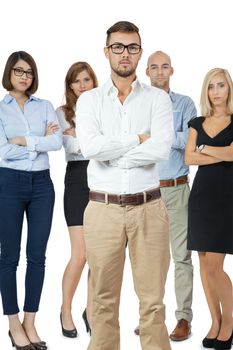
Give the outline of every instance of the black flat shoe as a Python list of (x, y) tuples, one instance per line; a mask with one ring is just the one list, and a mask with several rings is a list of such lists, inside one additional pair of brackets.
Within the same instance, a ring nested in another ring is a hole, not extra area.
[(62, 313), (60, 313), (60, 320), (62, 331), (63, 336), (70, 338), (76, 338), (78, 335), (77, 329), (75, 328), (72, 330), (68, 330), (64, 329), (62, 322)]
[(91, 329), (87, 318), (87, 314), (86, 309), (85, 309), (82, 315), (82, 317), (86, 327), (86, 332), (90, 334), (91, 336)]
[(12, 343), (12, 347), (15, 347), (16, 349), (17, 350), (35, 350), (35, 348), (30, 342), (28, 345), (24, 346), (20, 346), (16, 344), (10, 330), (9, 330), (8, 334), (10, 338)]
[(40, 342), (32, 342), (31, 344), (34, 346), (35, 350), (47, 350), (47, 347), (46, 342), (42, 341), (38, 341)]
[(202, 341), (202, 343), (203, 347), (208, 348), (214, 348), (214, 340), (215, 342), (216, 338), (209, 338), (205, 337)]
[(231, 349), (233, 337), (233, 331), (230, 337), (230, 338), (225, 341), (220, 340), (216, 338), (216, 340), (214, 342), (214, 349), (219, 350), (227, 350)]

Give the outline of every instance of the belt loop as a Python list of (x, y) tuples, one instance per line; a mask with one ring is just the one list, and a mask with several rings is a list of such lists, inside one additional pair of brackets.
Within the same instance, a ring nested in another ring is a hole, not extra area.
[(147, 194), (144, 190), (143, 195), (143, 200), (145, 204), (147, 201)]
[(175, 178), (174, 181), (174, 186), (177, 187), (177, 178)]
[(105, 193), (105, 204), (108, 205), (109, 204), (108, 197), (108, 193)]

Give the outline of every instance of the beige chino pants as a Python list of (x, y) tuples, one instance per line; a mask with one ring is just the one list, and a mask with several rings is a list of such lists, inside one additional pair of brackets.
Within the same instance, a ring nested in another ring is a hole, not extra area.
[(160, 188), (162, 197), (168, 212), (169, 224), (169, 231), (172, 255), (175, 266), (174, 268), (175, 291), (177, 306), (175, 313), (177, 320), (184, 319), (191, 323), (192, 319), (192, 308), (191, 310), (192, 303), (193, 281), (193, 269), (191, 257), (191, 251), (187, 251), (187, 235), (188, 213), (188, 202), (190, 190), (188, 184)]
[(169, 255), (168, 221), (166, 208), (161, 199), (159, 199), (137, 206), (121, 206), (113, 204), (106, 204), (90, 201), (85, 211), (84, 218), (84, 231), (88, 261), (92, 275), (93, 283), (93, 310), (92, 335), (88, 350), (120, 350), (119, 315), (119, 304), (125, 258), (125, 250), (128, 245), (135, 289), (140, 302), (140, 338), (142, 350), (170, 350), (170, 346), (165, 321), (165, 307), (163, 303), (164, 291), (170, 256)]

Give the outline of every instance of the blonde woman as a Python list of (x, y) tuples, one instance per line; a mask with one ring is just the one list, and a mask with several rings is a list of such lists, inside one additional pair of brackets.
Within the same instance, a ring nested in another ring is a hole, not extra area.
[[(63, 299), (60, 317), (63, 335), (70, 338), (77, 338), (77, 330), (74, 324), (71, 311), (72, 307), (72, 301), (84, 267), (86, 262), (86, 256), (83, 232), (83, 214), (89, 198), (89, 191), (87, 183), (87, 172), (88, 160), (84, 159), (80, 151), (78, 134), (76, 136), (75, 125), (75, 110), (77, 100), (82, 93), (98, 86), (97, 79), (93, 70), (89, 64), (85, 62), (76, 62), (68, 70), (65, 80), (65, 104), (57, 109), (57, 114), (63, 133), (63, 145), (65, 149), (67, 165), (65, 177), (64, 206), (64, 212), (69, 232), (71, 245), (71, 256), (64, 273), (62, 284)], [(85, 323), (87, 332), (91, 332), (90, 324), (91, 306), (91, 290), (90, 273), (89, 271), (88, 282), (88, 296), (87, 307), (84, 311), (82, 316)]]
[(231, 349), (233, 333), (232, 313), (233, 309), (231, 280), (224, 270), (224, 261), (227, 254), (233, 254), (233, 217), (232, 213), (233, 201), (233, 89), (232, 80), (227, 70), (219, 68), (215, 68), (208, 72), (204, 80), (201, 96), (201, 107), (202, 117), (196, 118), (189, 122), (189, 136), (186, 151), (186, 165), (199, 165), (193, 184), (189, 201), (188, 238), (188, 249), (198, 251), (200, 263), (200, 270), (201, 278), (212, 320), (212, 324), (202, 343), (204, 347), (218, 349)]

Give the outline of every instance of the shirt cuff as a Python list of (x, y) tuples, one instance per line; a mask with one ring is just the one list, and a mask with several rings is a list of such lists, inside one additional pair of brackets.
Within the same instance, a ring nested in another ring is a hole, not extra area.
[(25, 136), (26, 141), (27, 145), (27, 147), (26, 145), (28, 151), (36, 151), (36, 147), (38, 143), (37, 138), (35, 137)]
[(123, 137), (122, 142), (123, 140), (123, 142), (126, 147), (130, 147), (134, 148), (133, 147), (138, 145), (139, 143), (140, 145), (140, 141), (138, 135), (131, 135)]
[(78, 137), (74, 138), (74, 153), (79, 154), (77, 155), (81, 155), (81, 151), (78, 138), (76, 138)]

